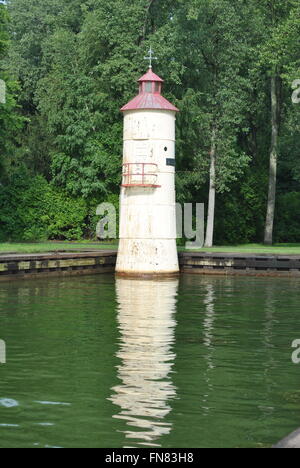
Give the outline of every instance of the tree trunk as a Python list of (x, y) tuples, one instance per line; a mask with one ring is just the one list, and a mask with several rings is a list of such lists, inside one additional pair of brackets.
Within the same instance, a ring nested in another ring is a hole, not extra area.
[(155, 2), (157, 0), (148, 0), (148, 4), (145, 7), (146, 12), (141, 36), (138, 41), (139, 45), (146, 40), (147, 25), (148, 23), (150, 10), (152, 6)]
[(207, 223), (206, 234), (205, 247), (213, 247), (214, 230), (215, 210), (216, 187), (215, 183), (216, 171), (216, 128), (213, 128), (212, 135), (211, 143), (210, 160), (210, 171), (209, 194), (208, 210), (207, 219)]
[(267, 211), (265, 229), (264, 243), (267, 245), (273, 245), (273, 235), (274, 221), (276, 198), (277, 171), (278, 153), (279, 122), (280, 116), (280, 102), (278, 94), (278, 86), (279, 78), (275, 73), (271, 80), (271, 93), (272, 115), (272, 134), (270, 158), (269, 185)]

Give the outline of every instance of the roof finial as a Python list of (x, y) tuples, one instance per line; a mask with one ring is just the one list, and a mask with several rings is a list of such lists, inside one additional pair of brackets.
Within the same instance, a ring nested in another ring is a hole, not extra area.
[(152, 61), (154, 60), (158, 60), (158, 58), (154, 56), (153, 57), (154, 51), (152, 49), (151, 45), (150, 44), (149, 55), (148, 57), (144, 57), (145, 60), (149, 60), (149, 68), (152, 69)]

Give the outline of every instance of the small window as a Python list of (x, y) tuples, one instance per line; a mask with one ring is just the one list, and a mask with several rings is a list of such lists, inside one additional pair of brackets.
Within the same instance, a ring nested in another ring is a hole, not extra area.
[(167, 146), (166, 148), (165, 146), (164, 151), (167, 152), (168, 150)]
[(146, 82), (145, 87), (145, 92), (150, 93), (152, 92), (152, 82)]
[(156, 82), (155, 85), (155, 92), (158, 93), (160, 92), (160, 83)]

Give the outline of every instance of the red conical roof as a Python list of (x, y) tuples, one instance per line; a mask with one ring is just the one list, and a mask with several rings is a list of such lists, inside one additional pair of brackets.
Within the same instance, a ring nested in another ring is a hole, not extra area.
[(139, 79), (138, 82), (142, 82), (149, 81), (159, 82), (163, 83), (165, 81), (162, 79), (151, 70), (153, 69), (149, 69), (148, 72)]
[(146, 85), (142, 84), (146, 82), (158, 83), (162, 84), (164, 81), (150, 69), (149, 69), (147, 73), (138, 80), (140, 84), (140, 93), (132, 100), (121, 109), (122, 112), (126, 111), (147, 109), (152, 110), (158, 110), (156, 109), (178, 112), (180, 111), (177, 108), (161, 95), (161, 86), (159, 87), (159, 91), (155, 90), (155, 86), (153, 85), (150, 92), (146, 90)]

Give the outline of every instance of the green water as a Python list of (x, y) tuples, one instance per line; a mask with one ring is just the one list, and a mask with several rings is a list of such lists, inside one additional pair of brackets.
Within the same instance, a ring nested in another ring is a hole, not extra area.
[(5, 340), (7, 349), (7, 363), (0, 366), (0, 447), (167, 447), (171, 448), (212, 447), (264, 447), (270, 445), (300, 426), (300, 366), (291, 363), (292, 341), (300, 338), (300, 298), (299, 279), (218, 278), (187, 275), (177, 280), (158, 282), (124, 280), (102, 275), (98, 276), (5, 283), (0, 284), (0, 339)]

